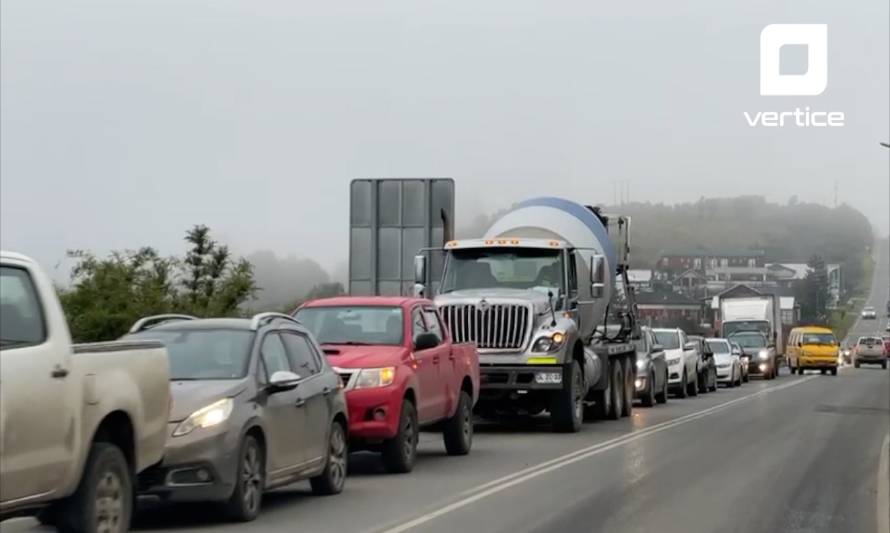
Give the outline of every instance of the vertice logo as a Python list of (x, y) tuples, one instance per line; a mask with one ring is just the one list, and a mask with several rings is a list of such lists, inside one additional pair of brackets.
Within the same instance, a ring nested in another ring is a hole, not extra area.
[[(814, 96), (824, 92), (828, 81), (827, 24), (770, 24), (762, 30), (760, 38), (760, 94), (766, 96)], [(782, 74), (782, 47), (797, 45), (806, 47), (807, 69), (803, 74)]]

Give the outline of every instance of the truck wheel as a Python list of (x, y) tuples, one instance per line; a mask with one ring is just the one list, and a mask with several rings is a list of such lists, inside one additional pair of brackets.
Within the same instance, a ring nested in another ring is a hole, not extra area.
[(237, 466), (234, 491), (225, 506), (226, 513), (232, 521), (247, 522), (254, 520), (259, 515), (265, 483), (265, 455), (263, 449), (254, 436), (247, 435), (241, 444)]
[(681, 382), (678, 387), (677, 396), (679, 398), (688, 398), (688, 381), (686, 371), (684, 367), (681, 379)]
[(641, 400), (643, 407), (651, 407), (655, 404), (656, 400), (656, 395), (654, 391), (655, 381), (655, 376), (654, 372), (650, 372), (648, 378), (648, 384), (647, 389)]
[(607, 385), (605, 389), (593, 392), (594, 405), (585, 408), (585, 420), (592, 420), (597, 419), (602, 420), (608, 418), (608, 414), (612, 408), (612, 386), (611, 379), (607, 379), (606, 382)]
[(384, 441), (382, 448), (382, 457), (384, 468), (391, 473), (406, 473), (412, 471), (414, 466), (419, 435), (416, 409), (413, 403), (406, 399), (402, 403), (398, 434), (394, 438)]
[(334, 421), (331, 427), (329, 439), (328, 453), (324, 470), (317, 476), (310, 478), (310, 484), (314, 493), (318, 495), (332, 495), (342, 493), (347, 473), (347, 464), (348, 446), (345, 431), (341, 423)]
[(454, 415), (445, 422), (443, 433), (443, 437), (446, 450), (449, 455), (465, 455), (469, 453), (472, 445), (473, 431), (473, 424), (471, 403), (472, 403), (470, 396), (467, 392), (462, 390), (460, 393), (458, 404)]
[(666, 372), (663, 378), (663, 383), (661, 391), (655, 395), (656, 402), (660, 404), (666, 404), (668, 400), (668, 376)]
[(552, 396), (551, 418), (554, 430), (558, 432), (575, 432), (580, 431), (584, 416), (584, 380), (580, 365), (577, 361), (573, 361), (567, 368), (563, 389), (554, 392)]
[(621, 364), (616, 363), (612, 365), (611, 381), (612, 405), (612, 410), (607, 414), (607, 418), (613, 420), (619, 420), (624, 409), (623, 402), (625, 395), (624, 390), (624, 384), (623, 369)]
[(633, 409), (633, 403), (635, 392), (635, 363), (627, 356), (623, 361), (624, 387), (623, 407), (622, 414), (623, 417), (628, 417), (632, 415)]
[(64, 510), (56, 515), (58, 530), (64, 533), (123, 533), (129, 530), (134, 499), (133, 488), (133, 477), (123, 452), (114, 444), (102, 442), (94, 442), (90, 448), (83, 475), (76, 491), (64, 504)]

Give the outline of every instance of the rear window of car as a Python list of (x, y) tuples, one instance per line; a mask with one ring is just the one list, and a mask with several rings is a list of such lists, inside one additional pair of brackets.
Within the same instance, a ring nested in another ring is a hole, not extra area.
[(865, 338), (860, 338), (858, 343), (861, 345), (872, 346), (882, 343), (882, 340), (874, 337), (869, 337)]
[(725, 341), (711, 340), (707, 341), (708, 345), (715, 354), (719, 354), (730, 353), (731, 349), (729, 343)]

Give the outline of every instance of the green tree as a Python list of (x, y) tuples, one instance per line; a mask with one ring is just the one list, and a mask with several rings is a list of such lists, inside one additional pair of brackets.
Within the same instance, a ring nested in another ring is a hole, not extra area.
[(798, 285), (797, 296), (801, 302), (801, 317), (805, 322), (822, 323), (828, 319), (828, 307), (830, 295), (827, 268), (824, 260), (821, 256), (813, 255), (808, 262), (809, 271), (802, 283)]

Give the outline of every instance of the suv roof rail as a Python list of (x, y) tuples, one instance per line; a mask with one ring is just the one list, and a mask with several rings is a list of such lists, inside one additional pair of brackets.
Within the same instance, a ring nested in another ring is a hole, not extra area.
[(277, 319), (290, 321), (296, 324), (301, 324), (295, 317), (279, 312), (262, 312), (253, 316), (251, 320), (251, 329), (254, 330), (258, 329), (263, 323)]
[(148, 329), (153, 326), (164, 322), (180, 320), (195, 320), (198, 318), (192, 315), (178, 314), (161, 314), (141, 318), (133, 324), (128, 333), (133, 334)]

